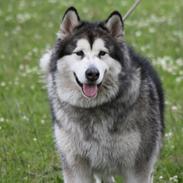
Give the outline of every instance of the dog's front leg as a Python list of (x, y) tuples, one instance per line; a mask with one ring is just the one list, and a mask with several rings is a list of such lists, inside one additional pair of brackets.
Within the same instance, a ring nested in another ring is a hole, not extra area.
[(123, 178), (125, 178), (124, 181), (126, 183), (153, 183), (153, 175), (151, 171), (143, 171), (145, 172), (137, 173), (130, 173), (126, 176)]
[(115, 183), (115, 180), (113, 176), (108, 176), (104, 175), (102, 176), (98, 174), (96, 175), (95, 173), (95, 176), (94, 176), (96, 180), (96, 182), (94, 183)]
[(92, 172), (90, 168), (87, 164), (87, 163), (83, 161), (78, 161), (80, 162), (76, 162), (73, 166), (69, 166), (69, 168), (67, 164), (67, 166), (63, 166), (63, 171), (64, 183), (92, 183), (94, 182), (94, 178)]

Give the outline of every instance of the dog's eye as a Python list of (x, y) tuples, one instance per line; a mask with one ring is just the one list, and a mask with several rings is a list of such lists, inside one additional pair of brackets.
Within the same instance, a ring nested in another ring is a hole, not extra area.
[(75, 52), (76, 55), (79, 56), (83, 57), (84, 56), (84, 52), (82, 50), (80, 51)]
[(98, 55), (100, 57), (101, 57), (107, 54), (108, 53), (104, 51), (100, 51)]

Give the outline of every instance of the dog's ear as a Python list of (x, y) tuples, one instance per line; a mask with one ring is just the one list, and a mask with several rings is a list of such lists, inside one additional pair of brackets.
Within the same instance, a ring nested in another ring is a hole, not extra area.
[(67, 9), (63, 17), (62, 22), (60, 26), (60, 31), (58, 36), (62, 39), (66, 37), (72, 33), (75, 27), (79, 25), (80, 23), (80, 19), (76, 9), (73, 7), (71, 7)]
[(105, 25), (113, 37), (117, 39), (117, 40), (121, 40), (123, 36), (124, 30), (124, 26), (123, 19), (121, 15), (118, 11), (113, 11), (115, 12), (112, 12), (105, 22)]

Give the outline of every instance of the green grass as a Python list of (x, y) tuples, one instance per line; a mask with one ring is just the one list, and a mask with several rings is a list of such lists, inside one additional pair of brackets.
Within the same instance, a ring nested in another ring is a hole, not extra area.
[[(134, 1), (90, 0), (85, 0), (75, 1), (69, 0), (65, 1), (57, 0), (30, 0), (32, 1), (21, 0), (17, 1), (13, 0), (1, 1), (0, 2), (0, 183), (12, 183), (29, 182), (33, 183), (42, 182), (62, 182), (59, 158), (56, 152), (52, 132), (52, 127), (46, 91), (43, 87), (39, 74), (38, 63), (42, 53), (47, 47), (51, 47), (54, 43), (62, 15), (67, 7), (73, 5), (77, 7), (81, 17), (91, 20), (105, 19), (110, 12), (117, 9), (124, 14), (132, 3)], [(154, 1), (143, 1), (136, 11), (125, 23), (126, 40), (140, 52), (150, 58), (157, 69), (162, 79), (165, 90), (166, 102), (166, 132), (164, 142), (164, 146), (155, 174), (155, 182), (160, 183), (183, 182), (183, 96), (183, 22), (183, 0), (178, 0)]]

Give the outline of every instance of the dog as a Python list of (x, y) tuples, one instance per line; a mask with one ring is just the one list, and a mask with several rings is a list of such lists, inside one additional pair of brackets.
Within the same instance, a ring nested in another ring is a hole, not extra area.
[(115, 182), (114, 176), (122, 176), (125, 183), (153, 183), (153, 170), (161, 149), (164, 129), (164, 96), (161, 82), (157, 74), (151, 65), (144, 57), (140, 56), (129, 46), (125, 43), (124, 36), (124, 23), (121, 14), (117, 11), (112, 12), (105, 21), (91, 22), (81, 20), (77, 11), (74, 7), (70, 7), (64, 14), (58, 34), (55, 46), (49, 51), (44, 54), (40, 61), (41, 69), (47, 86), (53, 121), (54, 134), (57, 148), (61, 158), (64, 182), (67, 183), (92, 183), (96, 182), (111, 183)]

